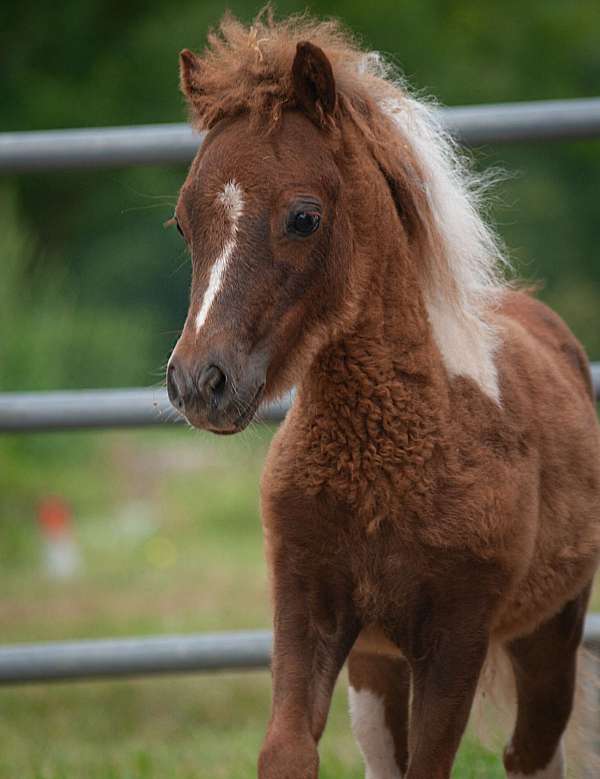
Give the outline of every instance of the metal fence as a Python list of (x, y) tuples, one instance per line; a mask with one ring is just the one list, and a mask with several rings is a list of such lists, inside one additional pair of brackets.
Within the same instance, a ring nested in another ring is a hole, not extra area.
[[(91, 390), (18, 393), (0, 393), (0, 433), (17, 432), (54, 431), (69, 429), (157, 426), (169, 424), (179, 424), (185, 421), (172, 407), (164, 389), (141, 388), (114, 390)], [(289, 398), (269, 405), (260, 411), (259, 418), (266, 422), (280, 422), (291, 404)]]
[[(142, 388), (115, 390), (93, 390), (15, 393), (0, 393), (0, 433), (10, 433), (44, 431), (56, 431), (70, 429), (157, 426), (184, 423), (184, 419), (174, 411), (164, 389)], [(265, 422), (280, 422), (284, 417), (292, 400), (291, 396), (261, 409), (258, 418)], [(600, 401), (600, 363), (593, 363), (591, 367), (596, 399)]]
[[(64, 641), (6, 646), (0, 648), (0, 685), (22, 683), (126, 677), (166, 673), (205, 672), (263, 669), (268, 667), (271, 654), (271, 632), (266, 630), (208, 634), (143, 637), (68, 642)], [(593, 623), (590, 628), (594, 641), (600, 643), (600, 624)]]
[[(191, 671), (211, 671), (267, 667), (270, 657), (271, 635), (267, 630), (230, 633), (27, 644), (0, 647), (0, 684), (139, 675)], [(188, 162), (203, 139), (184, 124), (136, 127), (5, 133), (0, 135), (0, 174), (17, 174), (40, 171)], [(135, 427), (182, 421), (173, 413), (163, 389), (142, 388), (134, 389), (0, 394), (0, 432), (9, 433), (84, 428)], [(600, 137), (600, 97), (580, 100), (546, 101), (439, 109), (444, 124), (461, 143), (471, 144), (561, 140)], [(600, 650), (600, 615), (588, 616), (585, 637), (587, 645)], [(263, 413), (264, 420), (277, 421), (283, 417), (290, 401), (268, 407)], [(600, 398), (600, 363), (592, 366), (596, 398)]]
[[(245, 671), (268, 668), (271, 657), (272, 633), (266, 630), (206, 634), (159, 636), (67, 642), (61, 641), (0, 647), (0, 685), (40, 682), (69, 681), (195, 672)], [(600, 615), (588, 615), (585, 628), (585, 645), (597, 654), (600, 650)]]
[[(203, 137), (184, 124), (160, 124), (134, 127), (115, 127), (51, 131), (0, 133), (0, 173), (20, 173), (45, 170), (110, 167), (126, 165), (149, 165), (188, 162), (196, 151)], [(438, 109), (443, 122), (461, 144), (476, 145), (487, 143), (508, 143), (592, 138), (600, 135), (600, 98), (470, 106)]]

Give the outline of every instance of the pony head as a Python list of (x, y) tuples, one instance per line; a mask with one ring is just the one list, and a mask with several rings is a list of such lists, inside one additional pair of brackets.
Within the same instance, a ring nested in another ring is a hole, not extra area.
[[(475, 214), (466, 185), (461, 189), (451, 160), (441, 157), (455, 191), (436, 192), (439, 159), (427, 160), (411, 137), (425, 121), (403, 88), (385, 77), (385, 67), (377, 55), (365, 54), (335, 22), (318, 23), (299, 17), (276, 24), (268, 14), (248, 28), (227, 16), (201, 56), (184, 49), (180, 56), (181, 87), (187, 101), (193, 126), (208, 131), (180, 193), (174, 217), (192, 255), (192, 277), (189, 313), (166, 370), (170, 400), (195, 426), (220, 433), (238, 432), (250, 422), (261, 400), (271, 398), (298, 382), (321, 348), (354, 328), (370, 307), (375, 289), (380, 295), (401, 276), (421, 286), (439, 321), (448, 311), (455, 312), (459, 328), (480, 323), (483, 335), (489, 336), (478, 316), (478, 293), (492, 287), (491, 263), (481, 259), (494, 251), (493, 241)], [(468, 226), (470, 218), (479, 231), (460, 234), (464, 246), (480, 252), (470, 264), (477, 272), (470, 287), (454, 270), (443, 231)], [(446, 225), (447, 213), (436, 214), (436, 198), (457, 198), (463, 197), (458, 225)], [(392, 281), (383, 259), (395, 255)], [(427, 126), (432, 145), (442, 143)]]

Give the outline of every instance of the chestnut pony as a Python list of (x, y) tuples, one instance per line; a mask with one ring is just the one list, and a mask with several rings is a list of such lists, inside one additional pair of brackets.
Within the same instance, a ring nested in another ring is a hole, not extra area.
[(542, 304), (502, 283), (499, 245), (478, 211), (476, 183), (429, 107), (392, 79), (378, 55), (365, 53), (333, 22), (319, 23), (303, 18), (274, 23), (267, 15), (248, 28), (227, 16), (203, 53), (181, 52), (181, 83), (195, 128), (208, 131), (181, 191), (174, 216), (192, 254), (190, 311), (166, 372), (171, 401), (196, 428), (232, 434), (248, 425), (260, 403), (297, 386), (295, 401), (272, 443), (262, 482), (262, 512), (274, 607), (273, 706), (258, 771), (260, 779), (317, 779), (319, 744), (336, 678), (349, 657), (351, 720), (370, 779), (448, 779), (487, 654), (498, 646), (509, 655), (516, 683), (518, 714), (504, 762), (508, 777), (564, 778), (562, 737), (572, 709), (577, 650), (599, 549), (600, 441), (585, 353), (562, 321)]

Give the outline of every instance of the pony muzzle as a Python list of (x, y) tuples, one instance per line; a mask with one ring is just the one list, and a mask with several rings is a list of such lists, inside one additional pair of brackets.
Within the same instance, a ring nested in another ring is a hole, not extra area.
[(190, 366), (178, 355), (174, 353), (170, 358), (167, 369), (167, 390), (170, 402), (177, 411), (183, 415), (192, 426), (219, 434), (232, 434), (241, 431), (252, 421), (261, 399), (265, 387), (264, 372), (247, 371), (245, 379), (234, 375), (232, 370), (227, 368), (222, 361), (211, 360), (199, 365)]

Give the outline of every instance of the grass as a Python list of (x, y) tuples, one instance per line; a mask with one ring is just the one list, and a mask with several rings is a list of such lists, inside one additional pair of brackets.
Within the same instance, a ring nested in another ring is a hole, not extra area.
[[(268, 627), (270, 620), (258, 507), (258, 478), (271, 432), (265, 427), (225, 441), (181, 430), (5, 437), (0, 442), (0, 627), (2, 643), (74, 638)], [(210, 779), (245, 779), (255, 776), (255, 763), (269, 711), (270, 680), (267, 672), (203, 676), (167, 677), (129, 681), (72, 683), (0, 689), (0, 779)], [(47, 494), (60, 494), (72, 507), (76, 534), (83, 562), (80, 574), (68, 581), (50, 580), (43, 567), (43, 544), (36, 521), (37, 504)], [(350, 733), (345, 700), (345, 679), (342, 675), (334, 697), (331, 715), (321, 749), (321, 779), (364, 779), (361, 759)], [(453, 776), (457, 779), (492, 779), (503, 776), (499, 759), (466, 736)]]

